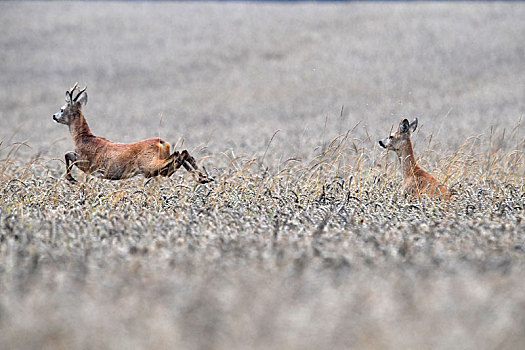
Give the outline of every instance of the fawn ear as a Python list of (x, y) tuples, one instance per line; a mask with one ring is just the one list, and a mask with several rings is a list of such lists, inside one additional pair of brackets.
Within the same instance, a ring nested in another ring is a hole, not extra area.
[(414, 133), (417, 128), (418, 124), (418, 120), (417, 118), (415, 119), (410, 123), (409, 127), (411, 132)]
[(403, 119), (399, 126), (399, 130), (401, 133), (405, 133), (409, 132), (410, 126), (409, 121), (407, 119)]

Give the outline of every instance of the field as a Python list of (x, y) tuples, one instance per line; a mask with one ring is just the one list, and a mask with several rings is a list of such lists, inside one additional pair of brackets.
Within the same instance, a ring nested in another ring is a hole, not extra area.
[[(522, 118), (525, 114), (525, 5), (492, 3), (350, 3), (346, 4), (66, 2), (36, 3), (1, 2), (0, 13), (0, 349), (329, 349), (356, 348), (525, 349), (525, 136)], [(89, 101), (84, 112), (94, 134), (126, 143), (159, 135), (178, 149), (188, 149), (217, 181), (201, 186), (181, 170), (169, 179), (106, 181), (74, 171), (78, 186), (64, 180), (64, 154), (74, 148), (67, 127), (54, 123), (51, 117), (63, 104), (64, 92), (77, 81), (88, 86)], [(458, 193), (452, 202), (404, 196), (397, 158), (376, 145), (404, 118), (419, 118), (419, 128), (412, 138), (420, 165)]]

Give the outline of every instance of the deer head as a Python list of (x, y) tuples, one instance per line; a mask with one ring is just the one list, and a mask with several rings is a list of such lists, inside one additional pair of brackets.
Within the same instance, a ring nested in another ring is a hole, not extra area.
[(407, 119), (402, 120), (396, 132), (388, 137), (381, 140), (379, 140), (379, 145), (384, 148), (395, 151), (397, 153), (404, 148), (410, 143), (410, 134), (416, 130), (418, 124), (418, 120), (417, 118), (410, 123)]
[(69, 125), (80, 115), (79, 111), (87, 102), (87, 94), (86, 92), (87, 86), (83, 89), (78, 92), (74, 98), (73, 96), (75, 91), (78, 87), (78, 83), (76, 83), (70, 91), (66, 91), (65, 105), (61, 107), (60, 111), (53, 115), (53, 120), (58, 123)]

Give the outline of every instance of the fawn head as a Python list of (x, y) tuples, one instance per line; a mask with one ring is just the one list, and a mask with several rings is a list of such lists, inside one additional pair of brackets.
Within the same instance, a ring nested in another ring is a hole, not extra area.
[(72, 123), (75, 118), (77, 118), (80, 114), (79, 112), (83, 106), (87, 103), (87, 98), (86, 87), (78, 92), (74, 98), (73, 95), (78, 86), (78, 83), (76, 83), (70, 91), (66, 91), (65, 105), (61, 107), (60, 111), (53, 115), (53, 120), (58, 123), (69, 125)]
[(389, 150), (398, 151), (402, 149), (410, 140), (410, 133), (415, 131), (419, 122), (417, 118), (410, 123), (407, 119), (402, 120), (399, 126), (397, 131), (386, 138), (378, 141), (380, 146)]

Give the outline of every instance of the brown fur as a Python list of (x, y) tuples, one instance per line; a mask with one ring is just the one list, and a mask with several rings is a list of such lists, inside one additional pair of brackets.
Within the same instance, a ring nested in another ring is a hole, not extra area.
[(444, 200), (449, 200), (452, 195), (449, 189), (424, 170), (420, 168), (415, 159), (412, 145), (410, 137), (410, 126), (414, 131), (417, 126), (417, 119), (410, 125), (406, 119), (401, 122), (397, 132), (389, 137), (378, 142), (381, 146), (390, 150), (394, 150), (399, 159), (402, 169), (404, 188), (405, 192), (415, 197), (419, 198), (424, 195), (431, 197), (438, 197)]
[(181, 165), (189, 171), (198, 175), (198, 182), (205, 183), (212, 180), (204, 175), (198, 168), (194, 160), (187, 151), (170, 153), (172, 148), (169, 143), (159, 138), (151, 138), (132, 143), (116, 143), (104, 138), (93, 135), (82, 112), (81, 108), (87, 101), (87, 95), (80, 99), (79, 98), (85, 91), (80, 92), (74, 100), (72, 96), (76, 86), (70, 91), (66, 93), (66, 104), (61, 111), (53, 116), (55, 121), (68, 125), (71, 134), (75, 145), (75, 152), (66, 153), (66, 178), (74, 183), (75, 179), (71, 175), (72, 164), (88, 174), (100, 174), (104, 179), (118, 180), (141, 174), (147, 178), (155, 176), (171, 176)]

